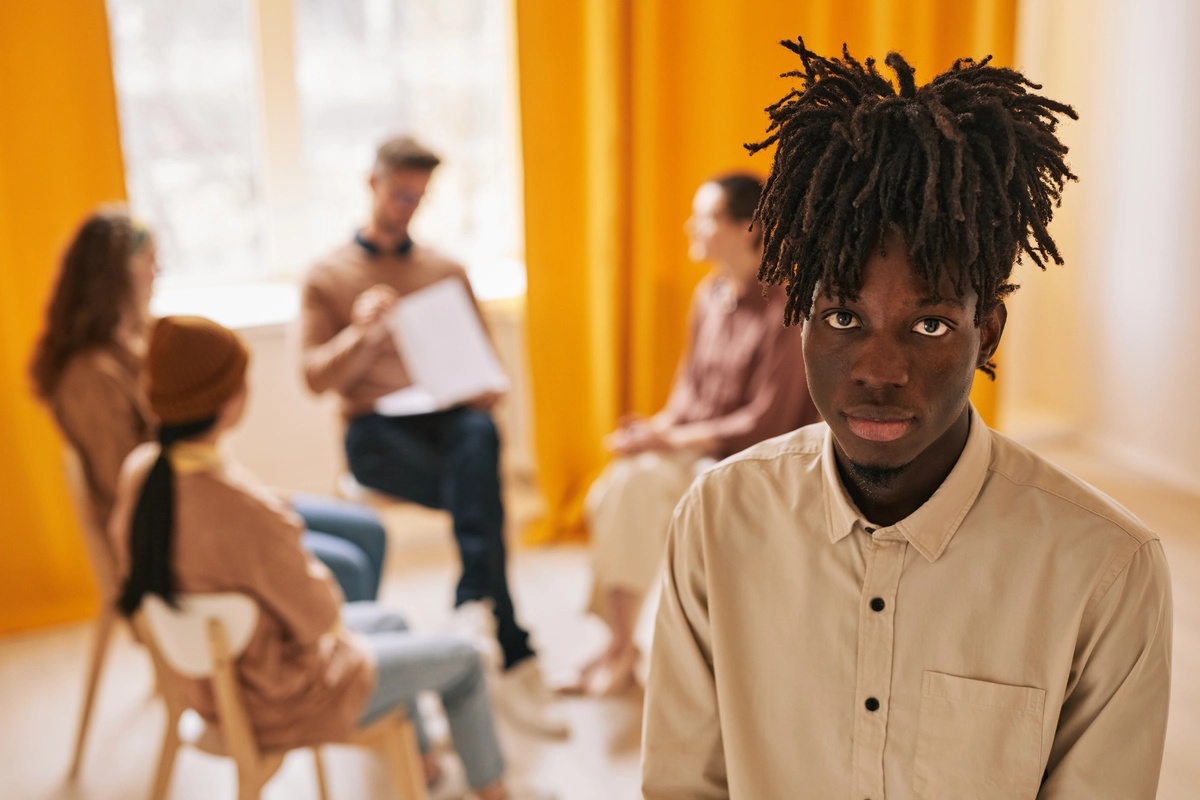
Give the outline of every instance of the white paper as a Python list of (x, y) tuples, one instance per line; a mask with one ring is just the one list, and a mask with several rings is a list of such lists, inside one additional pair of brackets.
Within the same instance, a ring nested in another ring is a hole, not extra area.
[(384, 319), (414, 385), (380, 398), (374, 407), (378, 413), (393, 416), (420, 414), (448, 408), (487, 393), (508, 391), (509, 383), (466, 290), (457, 279), (445, 279), (401, 298)]
[(420, 386), (410, 386), (379, 398), (375, 404), (375, 412), (387, 416), (409, 416), (430, 413), (439, 410), (438, 404), (433, 395)]

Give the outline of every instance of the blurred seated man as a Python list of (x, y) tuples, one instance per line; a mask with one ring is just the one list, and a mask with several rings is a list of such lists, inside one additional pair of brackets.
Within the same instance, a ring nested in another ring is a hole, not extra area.
[(698, 286), (693, 297), (689, 338), (667, 406), (651, 418), (626, 418), (605, 442), (616, 457), (589, 491), (587, 508), (594, 545), (595, 585), (592, 608), (608, 625), (612, 635), (607, 649), (584, 667), (573, 690), (602, 696), (620, 692), (631, 684), (639, 654), (633, 634), (641, 605), (659, 570), (669, 520), (674, 507), (697, 473), (718, 460), (763, 440), (820, 420), (807, 391), (799, 329), (786, 329), (780, 321), (787, 297), (779, 288), (763, 293), (756, 278), (762, 254), (761, 234), (750, 225), (763, 185), (752, 174), (734, 173), (714, 178), (697, 189), (687, 227), (691, 259), (713, 263), (713, 271)]
[(360, 485), (429, 507), (450, 511), (462, 565), (455, 601), (459, 617), (480, 633), (497, 639), (504, 658), (496, 705), (522, 726), (546, 735), (564, 736), (568, 730), (549, 702), (528, 634), (517, 622), (507, 580), (507, 563), (499, 469), (500, 442), (490, 410), (500, 397), (492, 393), (443, 411), (405, 416), (377, 414), (376, 403), (384, 396), (413, 385), (405, 365), (384, 320), (401, 297), (445, 280), (459, 281), (474, 302), (465, 268), (409, 238), (408, 226), (441, 159), (409, 136), (399, 136), (384, 142), (378, 149), (369, 181), (372, 197), (371, 217), (354, 238), (318, 260), (308, 273), (303, 288), (301, 318), (304, 376), (312, 392), (336, 391), (346, 424), (345, 449), (350, 470)]

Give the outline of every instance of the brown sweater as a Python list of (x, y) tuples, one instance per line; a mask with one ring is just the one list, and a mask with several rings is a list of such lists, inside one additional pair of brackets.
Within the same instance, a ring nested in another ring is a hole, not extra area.
[(357, 243), (351, 242), (335, 250), (316, 263), (307, 274), (302, 293), (301, 320), (302, 357), (305, 380), (312, 392), (319, 393), (332, 389), (340, 395), (343, 415), (348, 419), (372, 411), (376, 400), (385, 395), (411, 385), (411, 380), (392, 339), (388, 337), (373, 343), (351, 324), (351, 310), (356, 299), (361, 293), (378, 284), (389, 286), (403, 296), (447, 278), (459, 280), (474, 299), (466, 272), (461, 266), (418, 244), (405, 255), (369, 253)]
[(783, 324), (786, 295), (783, 289), (775, 286), (764, 296), (756, 283), (736, 300), (721, 282), (709, 277), (698, 286), (693, 297), (689, 341), (678, 370), (672, 392), (662, 415), (677, 425), (685, 425), (718, 440), (718, 457), (725, 457), (764, 440), (821, 420), (808, 393), (799, 327), (786, 328)]
[(112, 507), (121, 466), (134, 447), (153, 438), (155, 425), (143, 395), (139, 380), (141, 359), (128, 349), (115, 344), (90, 349), (77, 354), (66, 365), (50, 403), (51, 410), (64, 436), (80, 456), (99, 530), (104, 530)]
[[(261, 744), (267, 747), (305, 746), (344, 737), (354, 730), (376, 683), (372, 654), (362, 639), (340, 627), (341, 592), (325, 567), (301, 549), (302, 522), (284, 501), (260, 484), (245, 470), (224, 462), (212, 446), (180, 444), (173, 449), (176, 497), (172, 566), (179, 590), (185, 593), (240, 592), (253, 598), (261, 609), (257, 627), (237, 666), (249, 716)], [(159, 453), (158, 445), (150, 442), (134, 450), (122, 472), (109, 529), (122, 576), (129, 570), (128, 542), (131, 518), (145, 478)], [(187, 701), (202, 717), (215, 722), (216, 708), (209, 680), (186, 682)]]

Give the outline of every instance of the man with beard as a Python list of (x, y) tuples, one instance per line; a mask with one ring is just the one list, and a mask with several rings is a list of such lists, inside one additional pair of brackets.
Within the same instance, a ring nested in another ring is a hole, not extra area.
[(369, 181), (372, 201), (370, 221), (350, 241), (320, 259), (309, 271), (303, 288), (301, 318), (304, 378), (312, 392), (336, 391), (346, 425), (345, 448), (350, 471), (361, 485), (429, 507), (450, 511), (463, 569), (456, 591), (458, 626), (497, 640), (504, 661), (495, 698), (498, 710), (532, 731), (558, 737), (568, 735), (566, 724), (553, 707), (527, 633), (517, 622), (507, 579), (507, 563), (499, 469), (499, 438), (490, 410), (500, 397), (491, 393), (442, 411), (396, 417), (376, 412), (377, 400), (413, 384), (384, 320), (401, 297), (443, 281), (457, 281), (474, 301), (465, 268), (409, 238), (409, 224), (441, 159), (410, 136), (396, 136), (379, 146)]

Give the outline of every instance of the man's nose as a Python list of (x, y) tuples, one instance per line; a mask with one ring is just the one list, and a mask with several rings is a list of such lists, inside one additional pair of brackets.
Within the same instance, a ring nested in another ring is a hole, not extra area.
[(878, 333), (864, 338), (852, 368), (851, 377), (856, 382), (872, 388), (882, 388), (888, 386), (905, 386), (909, 378), (908, 360), (903, 346), (894, 336)]

